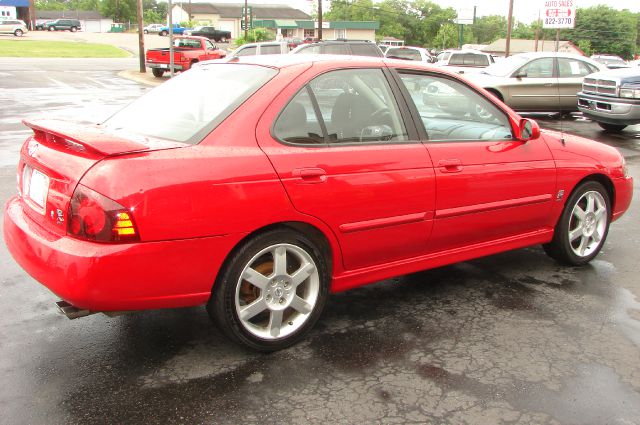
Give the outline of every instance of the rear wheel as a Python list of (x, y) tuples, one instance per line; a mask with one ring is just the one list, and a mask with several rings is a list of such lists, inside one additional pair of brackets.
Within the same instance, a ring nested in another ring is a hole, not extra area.
[(609, 195), (603, 185), (594, 181), (587, 181), (578, 186), (568, 200), (555, 230), (553, 240), (548, 244), (543, 245), (546, 253), (560, 262), (571, 265), (583, 265), (592, 260), (599, 252), (606, 238), (610, 223), (611, 211)]
[(14, 35), (18, 37), (24, 36), (23, 35), (23, 31), (21, 29), (17, 29), (14, 31)]
[(226, 43), (227, 42), (227, 38), (223, 36), (221, 39), (222, 44), (223, 43)]
[(71, 32), (75, 32), (77, 31), (77, 27), (71, 27), (70, 30)]
[(163, 30), (164, 31), (160, 31), (159, 34), (161, 36), (165, 36), (169, 33), (167, 31)]
[(274, 230), (258, 236), (244, 243), (227, 262), (214, 286), (207, 310), (214, 321), (230, 339), (255, 350), (268, 352), (286, 348), (301, 339), (314, 325), (322, 313), (328, 294), (329, 278), (325, 260), (315, 244), (301, 234), (288, 230)]
[(144, 35), (145, 34), (148, 34), (148, 30), (143, 30)]
[(618, 132), (623, 130), (623, 129), (627, 127), (626, 125), (613, 124), (601, 122), (596, 123), (603, 129), (606, 131), (614, 132)]
[(160, 78), (164, 75), (165, 71), (161, 69), (157, 68), (152, 68), (152, 72), (154, 76), (155, 77)]

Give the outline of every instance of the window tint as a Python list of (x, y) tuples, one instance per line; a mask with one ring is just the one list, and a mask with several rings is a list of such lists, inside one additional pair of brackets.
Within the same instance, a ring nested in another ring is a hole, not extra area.
[(236, 52), (234, 56), (247, 56), (256, 55), (257, 53), (257, 47), (255, 46), (251, 46), (240, 50)]
[(522, 67), (517, 71), (516, 75), (523, 77), (532, 78), (553, 78), (553, 58), (542, 58), (540, 59), (536, 59), (528, 63)]
[(389, 48), (386, 54), (386, 57), (391, 58), (401, 59), (408, 60), (421, 61), (422, 59), (419, 51), (413, 49), (399, 48)]
[(593, 72), (590, 68), (586, 63), (582, 61), (577, 59), (563, 58), (558, 58), (559, 78), (573, 78), (582, 77), (587, 75)]
[(280, 54), (281, 52), (280, 45), (262, 45), (260, 50), (260, 54), (263, 55), (276, 54)]
[(406, 74), (401, 74), (401, 79), (408, 91), (419, 113), (430, 140), (435, 141), (492, 140), (512, 138), (510, 122), (507, 116), (491, 102), (467, 86), (457, 81), (431, 75)]
[(323, 53), (327, 54), (331, 54), (346, 55), (350, 54), (347, 47), (344, 43), (339, 43), (341, 44), (329, 44), (324, 46), (324, 51)]
[(383, 55), (381, 50), (376, 46), (372, 44), (360, 43), (355, 43), (350, 45), (353, 55), (365, 56), (382, 57)]
[[(375, 69), (359, 69), (334, 71), (322, 75), (313, 80), (298, 93), (287, 106), (279, 117), (274, 127), (274, 137), (284, 141), (291, 141), (308, 144), (325, 143), (331, 144), (342, 143), (388, 142), (408, 140), (408, 135), (389, 85), (381, 70)], [(320, 116), (315, 113), (313, 102), (317, 103)], [(311, 91), (310, 97), (307, 90)], [(320, 132), (324, 128), (326, 132)]]

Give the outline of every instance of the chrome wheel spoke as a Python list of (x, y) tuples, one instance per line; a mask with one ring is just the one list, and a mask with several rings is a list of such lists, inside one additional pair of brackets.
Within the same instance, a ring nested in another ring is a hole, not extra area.
[(269, 334), (273, 337), (278, 337), (280, 333), (281, 328), (283, 319), (283, 310), (275, 310), (271, 312), (268, 328)]
[(260, 289), (265, 289), (271, 280), (265, 276), (252, 268), (248, 267), (243, 271), (242, 278), (250, 283)]
[(592, 237), (593, 241), (597, 243), (601, 241), (602, 237), (600, 234), (598, 229), (596, 228), (593, 233), (591, 237)]
[(596, 222), (600, 223), (600, 222), (605, 216), (606, 212), (606, 208), (604, 207), (599, 207), (598, 210), (595, 211), (595, 218)]
[(295, 272), (291, 276), (291, 285), (295, 288), (304, 281), (316, 271), (314, 264), (306, 263)]
[(302, 314), (307, 314), (311, 312), (312, 310), (312, 306), (303, 299), (300, 297), (296, 295), (292, 300), (290, 304), (290, 307)]
[(583, 235), (580, 241), (580, 244), (577, 250), (578, 250), (579, 255), (584, 256), (585, 254), (585, 252), (588, 246), (589, 239), (588, 237)]
[(569, 232), (569, 238), (570, 242), (572, 242), (576, 240), (579, 237), (583, 235), (583, 230), (581, 226)]
[(278, 246), (273, 250), (274, 272), (275, 275), (285, 275), (287, 269), (286, 248), (283, 246)]
[(588, 193), (586, 197), (587, 201), (587, 205), (586, 210), (587, 213), (596, 211), (595, 210), (595, 198), (593, 194), (592, 193)]
[(239, 313), (240, 319), (243, 321), (247, 321), (254, 317), (258, 314), (264, 311), (268, 308), (264, 298), (260, 298), (255, 301), (247, 306), (241, 309)]
[(572, 213), (574, 217), (575, 217), (581, 221), (583, 221), (584, 220), (586, 216), (586, 212), (578, 205), (576, 203), (576, 205), (574, 208)]

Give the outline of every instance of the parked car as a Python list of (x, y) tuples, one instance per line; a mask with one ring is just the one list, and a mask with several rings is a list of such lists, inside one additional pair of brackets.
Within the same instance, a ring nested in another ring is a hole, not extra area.
[(257, 43), (250, 43), (240, 46), (230, 54), (227, 58), (230, 59), (243, 56), (268, 55), (275, 54), (287, 54), (290, 50), (287, 42), (261, 42)]
[(48, 21), (43, 21), (39, 23), (36, 24), (35, 29), (36, 30), (47, 30), (47, 27), (50, 22), (52, 22), (52, 20), (46, 20)]
[(435, 65), (445, 67), (449, 70), (460, 73), (476, 72), (493, 64), (495, 61), (492, 55), (481, 51), (469, 49), (462, 50), (453, 50), (441, 52), (436, 59)]
[(5, 20), (0, 20), (0, 33), (7, 34), (12, 34), (18, 37), (22, 36), (29, 31), (24, 21), (20, 20), (7, 19)]
[(75, 32), (81, 30), (81, 24), (79, 20), (75, 19), (68, 19), (64, 18), (62, 19), (58, 19), (51, 21), (46, 22), (46, 29), (49, 31), (61, 31), (68, 30), (71, 32)]
[[(180, 26), (179, 24), (175, 24), (173, 27), (173, 31), (172, 31), (174, 35), (183, 35), (185, 31), (187, 31), (190, 29)], [(166, 25), (161, 27), (158, 33), (161, 36), (167, 36), (169, 33), (169, 26)]]
[[(174, 71), (184, 71), (188, 70), (195, 64), (201, 61), (223, 58), (226, 56), (226, 51), (218, 49), (211, 41), (204, 37), (195, 37), (179, 36), (173, 39), (174, 49), (174, 63), (173, 67)], [(146, 66), (151, 68), (153, 75), (158, 78), (162, 77), (166, 71), (171, 69), (170, 48), (156, 48), (154, 49), (148, 49), (146, 53)]]
[(578, 95), (578, 108), (585, 116), (597, 122), (600, 127), (608, 131), (621, 131), (629, 125), (640, 124), (640, 68), (607, 70), (586, 76), (582, 86), (582, 90)]
[[(621, 154), (613, 147), (576, 136), (541, 131), (536, 121), (522, 118), (493, 97), (459, 77), (417, 62), (335, 56), (265, 55), (239, 58), (236, 62), (204, 64), (157, 87), (95, 127), (54, 120), (24, 120), (33, 131), (21, 148), (17, 174), (18, 194), (9, 200), (4, 211), (4, 241), (15, 260), (31, 275), (65, 301), (60, 306), (72, 317), (91, 313), (207, 305), (210, 316), (231, 339), (256, 350), (271, 351), (289, 346), (302, 338), (319, 319), (330, 292), (344, 291), (373, 281), (541, 243), (548, 254), (567, 265), (585, 265), (597, 255), (605, 241), (610, 224), (629, 208), (634, 187)], [(421, 103), (423, 87), (438, 82), (464, 95), (465, 103), (479, 105), (486, 111), (484, 117), (440, 113)], [(168, 101), (179, 101), (180, 108), (167, 107)]]
[(384, 56), (388, 58), (398, 59), (405, 60), (420, 61), (429, 63), (433, 63), (433, 58), (429, 53), (427, 49), (422, 48), (418, 47), (406, 46), (402, 46), (398, 47), (390, 47), (384, 52)]
[(304, 43), (304, 40), (299, 38), (285, 38), (283, 41), (287, 42), (289, 48), (292, 49)]
[(225, 43), (231, 39), (231, 31), (218, 30), (211, 26), (198, 26), (191, 30), (188, 30), (184, 32), (185, 35), (189, 35), (205, 37), (215, 41)]
[(392, 46), (381, 44), (378, 45), (378, 46), (383, 53), (383, 54), (387, 52), (386, 51)]
[(593, 55), (589, 57), (595, 61), (596, 61), (605, 65), (610, 69), (629, 68), (630, 66), (625, 60), (618, 56), (612, 55)]
[(145, 26), (143, 30), (144, 34), (155, 33), (159, 33), (163, 27), (167, 26), (163, 24), (150, 24), (146, 26)]
[(339, 40), (325, 40), (327, 41), (311, 42), (300, 45), (291, 51), (292, 54), (329, 54), (348, 55), (365, 56), (382, 57), (384, 56), (382, 52), (375, 43), (367, 41)]
[(585, 57), (566, 53), (557, 53), (540, 52), (517, 54), (495, 63), (478, 73), (465, 74), (471, 81), (486, 89), (515, 110), (522, 112), (570, 112), (577, 111), (577, 94), (581, 89), (583, 78), (587, 75), (600, 70), (605, 70), (606, 66)]

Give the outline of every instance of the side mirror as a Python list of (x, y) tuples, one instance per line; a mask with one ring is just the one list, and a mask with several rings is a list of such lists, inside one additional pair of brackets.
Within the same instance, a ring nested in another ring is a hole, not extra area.
[(520, 121), (520, 127), (519, 125), (520, 132), (520, 136), (519, 134), (518, 140), (523, 141), (527, 141), (536, 139), (540, 137), (540, 128), (537, 122), (527, 118), (525, 118)]

